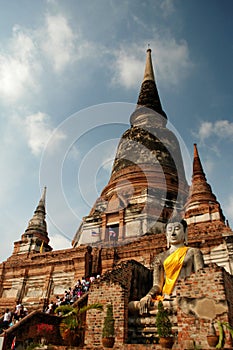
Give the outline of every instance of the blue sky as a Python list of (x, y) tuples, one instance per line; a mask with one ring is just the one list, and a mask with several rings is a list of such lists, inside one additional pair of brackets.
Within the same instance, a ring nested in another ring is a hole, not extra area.
[[(5, 260), (13, 251), (13, 241), (19, 240), (33, 214), (40, 197), (43, 186), (47, 185), (47, 219), (49, 236), (54, 250), (69, 247), (82, 217), (87, 214), (109, 178), (115, 148), (123, 131), (128, 128), (130, 114), (137, 100), (144, 69), (146, 48), (150, 44), (158, 89), (163, 106), (172, 127), (176, 129), (187, 158), (192, 157), (193, 143), (197, 143), (199, 152), (207, 178), (229, 222), (233, 226), (233, 176), (232, 172), (233, 116), (233, 38), (233, 2), (229, 0), (151, 0), (117, 1), (101, 0), (97, 1), (15, 0), (1, 1), (0, 26), (0, 78), (1, 186), (0, 206), (2, 243), (0, 249), (0, 261)], [(190, 184), (190, 161), (187, 161), (186, 172)]]

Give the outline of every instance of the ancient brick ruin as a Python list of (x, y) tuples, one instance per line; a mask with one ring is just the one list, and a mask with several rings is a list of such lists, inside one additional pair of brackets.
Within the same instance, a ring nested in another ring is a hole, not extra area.
[[(6, 307), (13, 309), (16, 303), (23, 303), (30, 312), (42, 311), (49, 301), (56, 298), (83, 276), (100, 275), (91, 285), (87, 299), (88, 305), (100, 301), (106, 310), (107, 303), (112, 303), (115, 321), (115, 349), (160, 349), (160, 345), (152, 343), (152, 339), (156, 338), (156, 327), (154, 314), (147, 317), (135, 318), (128, 313), (128, 302), (139, 299), (147, 293), (152, 283), (151, 271), (155, 256), (166, 249), (165, 225), (175, 211), (184, 216), (188, 224), (188, 246), (199, 248), (203, 253), (205, 264), (204, 268), (177, 284), (177, 313), (172, 315), (174, 330), (177, 336), (173, 349), (181, 350), (194, 348), (193, 341), (203, 349), (209, 349), (206, 338), (211, 320), (227, 321), (233, 327), (233, 285), (232, 281), (233, 261), (233, 233), (224, 217), (221, 206), (207, 181), (196, 146), (194, 144), (193, 174), (191, 187), (187, 185), (179, 144), (174, 134), (166, 127), (167, 117), (162, 108), (155, 82), (150, 49), (148, 49), (144, 77), (135, 111), (130, 117), (131, 126), (123, 135), (119, 144), (110, 179), (89, 214), (85, 217), (74, 238), (72, 248), (56, 251), (49, 245), (49, 236), (46, 225), (45, 190), (27, 227), (20, 240), (14, 243), (14, 250), (11, 256), (0, 265), (0, 309), (2, 313)], [(103, 314), (93, 310), (87, 313), (84, 349), (102, 348), (101, 337), (103, 322)], [(108, 238), (110, 225), (117, 232), (117, 238), (112, 241)], [(231, 349), (231, 339), (227, 331), (225, 349)], [(92, 229), (98, 233), (97, 237), (91, 237)]]

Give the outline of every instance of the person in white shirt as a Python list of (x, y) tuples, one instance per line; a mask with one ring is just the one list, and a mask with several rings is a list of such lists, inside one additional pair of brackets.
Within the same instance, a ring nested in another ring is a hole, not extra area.
[(11, 321), (12, 314), (11, 313), (9, 309), (10, 308), (6, 308), (3, 319), (3, 328), (6, 328), (4, 329), (8, 328)]

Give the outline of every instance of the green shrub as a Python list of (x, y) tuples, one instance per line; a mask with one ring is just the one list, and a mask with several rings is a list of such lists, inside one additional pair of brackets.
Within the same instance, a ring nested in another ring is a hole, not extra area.
[(115, 332), (114, 329), (114, 325), (115, 321), (113, 317), (113, 308), (112, 304), (108, 304), (107, 306), (107, 310), (106, 315), (104, 319), (104, 323), (102, 333), (102, 337), (105, 338), (110, 337), (114, 337)]
[(162, 301), (159, 301), (158, 306), (158, 311), (156, 315), (156, 321), (157, 331), (160, 338), (163, 337), (168, 337), (172, 336), (172, 324), (170, 320), (168, 315), (168, 311), (164, 309), (164, 307)]

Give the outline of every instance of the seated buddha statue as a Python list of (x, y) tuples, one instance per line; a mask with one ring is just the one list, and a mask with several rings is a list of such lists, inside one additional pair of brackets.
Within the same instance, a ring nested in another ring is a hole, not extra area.
[(186, 221), (182, 219), (181, 221), (177, 221), (169, 222), (166, 227), (167, 250), (157, 255), (154, 262), (153, 273), (153, 286), (146, 295), (139, 301), (129, 303), (129, 309), (132, 313), (138, 311), (140, 315), (147, 313), (156, 303), (156, 301), (163, 300), (165, 301), (174, 299), (175, 295), (175, 286), (177, 281), (188, 276), (192, 273), (197, 271), (204, 266), (203, 256), (201, 252), (198, 248), (188, 247), (187, 244), (187, 225)]

